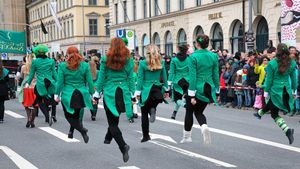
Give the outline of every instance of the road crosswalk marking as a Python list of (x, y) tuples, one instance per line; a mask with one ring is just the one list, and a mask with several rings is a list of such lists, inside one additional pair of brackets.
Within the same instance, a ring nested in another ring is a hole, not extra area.
[(135, 166), (125, 166), (123, 167), (117, 167), (120, 169), (141, 169)]
[(155, 141), (151, 140), (150, 142), (152, 143), (168, 149), (182, 154), (187, 156), (201, 159), (214, 163), (214, 164), (228, 168), (234, 168), (238, 166), (236, 166), (231, 164), (218, 160), (205, 156), (189, 151), (173, 146), (169, 145), (168, 144), (157, 141)]
[(5, 114), (6, 114), (15, 118), (22, 119), (20, 118), (25, 118), (25, 117), (14, 112), (9, 110), (5, 110)]
[(0, 146), (0, 150), (1, 150), (16, 164), (19, 169), (39, 169), (21, 156), (9, 148), (10, 147), (4, 146)]
[[(232, 132), (209, 127), (210, 131), (216, 133), (224, 135), (241, 139), (254, 142), (271, 146), (295, 152), (300, 153), (300, 148), (288, 145), (283, 144), (270, 141), (262, 139), (249, 136)], [(184, 122), (179, 121), (171, 119), (169, 119), (161, 117), (156, 117), (157, 120), (174, 124), (182, 125), (183, 127), (184, 123)], [(194, 128), (200, 129), (201, 127), (198, 125), (194, 124), (193, 127)], [(140, 114), (139, 114), (140, 116), (142, 115)]]
[(64, 141), (69, 143), (72, 142), (81, 142), (77, 139), (73, 138), (74, 139), (69, 139), (67, 135), (61, 132), (50, 127), (40, 127), (38, 128), (60, 139)]

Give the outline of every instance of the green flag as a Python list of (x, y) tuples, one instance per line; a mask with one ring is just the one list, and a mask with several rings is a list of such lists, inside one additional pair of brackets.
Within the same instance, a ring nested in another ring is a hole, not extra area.
[(19, 32), (3, 30), (0, 30), (0, 53), (11, 53), (22, 54), (26, 54), (26, 45), (25, 36), (25, 32)]

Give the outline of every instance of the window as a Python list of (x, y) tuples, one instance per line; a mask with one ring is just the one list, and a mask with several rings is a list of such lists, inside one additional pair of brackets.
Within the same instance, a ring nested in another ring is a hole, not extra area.
[(97, 5), (97, 0), (89, 0), (89, 5)]
[(143, 3), (144, 17), (145, 18), (147, 18), (147, 0), (144, 0)]
[(222, 0), (214, 0), (214, 2), (220, 2)]
[(154, 1), (155, 5), (154, 3), (155, 7), (155, 15), (156, 17), (159, 13), (159, 11), (158, 0), (156, 0)]
[(212, 40), (212, 48), (216, 50), (223, 50), (223, 32), (221, 27), (219, 23), (216, 23), (213, 29), (213, 36), (211, 42)]
[(204, 32), (201, 26), (197, 26), (194, 31), (194, 41), (196, 39), (197, 35), (202, 34), (204, 34)]
[(173, 53), (173, 43), (172, 36), (169, 30), (166, 34), (165, 39), (165, 56), (167, 56), (171, 57)]
[(178, 37), (178, 45), (188, 44), (187, 43), (187, 37), (185, 32), (182, 28), (179, 32)]
[(179, 4), (180, 2), (179, 6), (179, 10), (184, 10), (184, 0), (179, 0)]
[(73, 20), (71, 20), (71, 36), (74, 36), (74, 29)]
[(123, 1), (124, 17), (124, 23), (128, 22), (127, 21), (127, 1)]
[(70, 0), (70, 5), (72, 8), (73, 4), (73, 0)]
[(109, 6), (109, 0), (105, 0), (105, 6)]
[(89, 19), (89, 35), (94, 36), (98, 35), (97, 28), (98, 27), (97, 23), (97, 19)]
[(49, 14), (49, 8), (47, 3), (46, 5), (46, 16), (50, 15)]
[(243, 27), (242, 23), (238, 20), (236, 21), (235, 21), (232, 31), (232, 35), (230, 39), (231, 43), (231, 52), (234, 53), (239, 51), (240, 52), (244, 51), (244, 43), (243, 38), (244, 34), (243, 31)]
[(136, 16), (136, 10), (137, 12), (136, 5), (136, 0), (133, 0), (133, 20), (135, 21), (137, 19)]
[(118, 4), (115, 4), (115, 21), (117, 25), (118, 23)]
[(67, 37), (71, 36), (70, 35), (70, 23), (71, 22), (67, 21), (67, 30), (66, 34), (67, 32)]
[(65, 0), (62, 0), (62, 5), (63, 3), (62, 10), (66, 9), (65, 8)]
[(109, 24), (109, 19), (105, 19), (105, 28), (106, 36), (110, 36), (110, 31), (109, 26), (110, 22)]
[(263, 17), (262, 17), (259, 22), (257, 27), (256, 34), (256, 49), (260, 52), (262, 52), (266, 47), (267, 49), (267, 45), (269, 38), (269, 31), (268, 24), (265, 18)]
[(154, 44), (160, 48), (160, 38), (157, 32), (156, 34), (155, 32), (154, 36), (153, 40), (154, 38)]
[(169, 14), (170, 12), (170, 0), (166, 0), (166, 13)]
[(146, 46), (149, 45), (149, 40), (146, 34), (143, 36), (143, 49), (142, 47), (143, 56), (146, 56)]
[(201, 0), (196, 0), (196, 6), (201, 6)]
[(66, 0), (66, 8), (69, 8), (69, 0)]

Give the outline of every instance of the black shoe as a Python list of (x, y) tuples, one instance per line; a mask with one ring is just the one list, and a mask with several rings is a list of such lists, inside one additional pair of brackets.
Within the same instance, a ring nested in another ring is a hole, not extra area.
[(35, 128), (35, 124), (33, 123), (31, 123), (30, 126), (31, 128)]
[(73, 132), (71, 131), (69, 131), (68, 136), (68, 138), (73, 139)]
[(111, 142), (111, 140), (105, 139), (104, 142), (104, 144), (110, 144)]
[(147, 141), (151, 140), (150, 136), (144, 137), (144, 135), (141, 141), (143, 144), (143, 142), (147, 142)]
[(137, 113), (133, 113), (133, 118), (138, 118), (138, 114)]
[(123, 161), (126, 163), (129, 159), (129, 154), (128, 154), (130, 147), (129, 145), (125, 145), (123, 148), (123, 150), (121, 151), (123, 155)]
[(82, 132), (81, 133), (85, 143), (88, 143), (89, 139), (89, 136), (87, 134), (88, 130), (84, 128)]
[(96, 121), (96, 117), (95, 116), (91, 116), (91, 119), (92, 121)]
[(54, 116), (52, 116), (52, 119), (55, 124), (57, 121), (56, 117)]
[(286, 136), (287, 136), (289, 140), (289, 144), (292, 144), (294, 142), (294, 138), (293, 133), (294, 135), (294, 129), (288, 129), (287, 133), (286, 131)]
[(150, 120), (148, 120), (152, 123), (154, 123), (156, 118), (156, 109), (155, 108), (151, 108), (150, 111)]
[(30, 123), (29, 120), (26, 124), (26, 128), (29, 128), (30, 127)]
[(171, 117), (171, 119), (174, 119), (175, 121), (177, 111), (174, 111)]
[(260, 120), (261, 118), (261, 117), (258, 113), (254, 113), (253, 115)]
[(0, 123), (3, 123), (5, 121), (2, 119), (0, 119)]

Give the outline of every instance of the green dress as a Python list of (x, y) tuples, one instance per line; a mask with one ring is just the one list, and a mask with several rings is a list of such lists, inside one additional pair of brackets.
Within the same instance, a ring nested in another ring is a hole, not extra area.
[[(40, 96), (49, 96), (55, 93), (55, 85), (57, 78), (57, 74), (55, 68), (55, 61), (52, 59), (48, 58), (42, 59), (44, 58), (38, 58), (34, 60), (33, 60), (31, 65), (30, 70), (29, 76), (27, 82), (30, 85), (35, 74), (36, 74), (36, 87), (38, 92)], [(50, 85), (47, 91), (44, 80), (47, 79), (50, 81)]]
[[(90, 69), (88, 64), (84, 62), (81, 62), (77, 70), (68, 70), (66, 62), (63, 62), (58, 65), (58, 80), (56, 86), (56, 90), (55, 94), (59, 96), (60, 96), (61, 93), (61, 101), (62, 103), (65, 107), (68, 113), (73, 114), (75, 113), (74, 109), (70, 107), (71, 100), (73, 93), (76, 88), (82, 95), (84, 100), (85, 106), (92, 110), (93, 110), (93, 107), (91, 101), (91, 97), (90, 97), (94, 92), (94, 86)], [(86, 84), (88, 84), (88, 87), (86, 87)]]
[(189, 82), (189, 64), (190, 60), (188, 56), (184, 61), (181, 61), (176, 57), (171, 60), (169, 75), (168, 82), (170, 84), (172, 84), (172, 87), (174, 90), (182, 95), (183, 95), (183, 91), (181, 87), (178, 84), (178, 83), (182, 78)]
[(107, 59), (105, 55), (101, 59), (100, 75), (98, 80), (97, 83), (97, 92), (103, 92), (103, 98), (105, 103), (114, 116), (117, 117), (119, 116), (119, 112), (117, 110), (115, 100), (115, 94), (118, 87), (123, 91), (123, 96), (125, 107), (126, 115), (128, 119), (131, 119), (133, 115), (132, 109), (131, 96), (134, 96), (133, 95), (135, 91), (135, 85), (134, 78), (133, 74), (134, 62), (132, 58), (128, 58), (125, 65), (124, 65), (123, 69), (119, 70), (113, 70), (107, 67), (106, 64)]
[[(150, 91), (153, 85), (162, 86), (162, 93), (163, 93), (168, 90), (168, 86), (166, 69), (165, 68), (164, 61), (161, 62), (162, 66), (162, 69), (152, 71), (148, 68), (146, 60), (143, 60), (139, 62), (138, 72), (137, 91), (138, 95), (141, 95), (141, 99), (140, 104), (141, 107), (144, 106), (144, 105), (147, 100), (149, 96)], [(160, 80), (161, 76), (164, 83), (163, 84), (163, 86), (160, 81)]]
[(194, 96), (198, 99), (204, 102), (210, 102), (209, 98), (206, 97), (204, 93), (204, 87), (205, 83), (208, 83), (211, 87), (211, 95), (215, 103), (216, 103), (216, 93), (219, 89), (220, 82), (219, 81), (219, 73), (218, 58), (217, 54), (211, 52), (206, 49), (201, 49), (203, 50), (196, 50), (193, 54), (189, 56), (190, 58), (189, 68), (190, 79), (188, 95), (190, 96)]
[[(287, 107), (285, 105), (284, 107), (283, 99), (283, 95), (284, 87), (286, 88), (287, 92), (289, 95), (289, 103), (290, 111), (292, 111), (294, 107), (293, 104), (294, 104), (294, 100), (292, 96), (292, 90), (296, 91), (298, 83), (297, 84), (297, 79), (295, 71), (296, 67), (296, 62), (293, 60), (289, 68), (282, 74), (279, 73), (278, 69), (279, 69), (277, 61), (277, 59), (273, 59), (275, 60), (270, 61), (267, 66), (266, 68), (267, 72), (267, 77), (266, 77), (264, 85), (263, 84), (264, 91), (269, 93), (270, 98), (275, 106), (281, 110), (286, 111), (284, 112), (289, 112)], [(291, 79), (291, 84), (289, 80), (289, 79)]]

